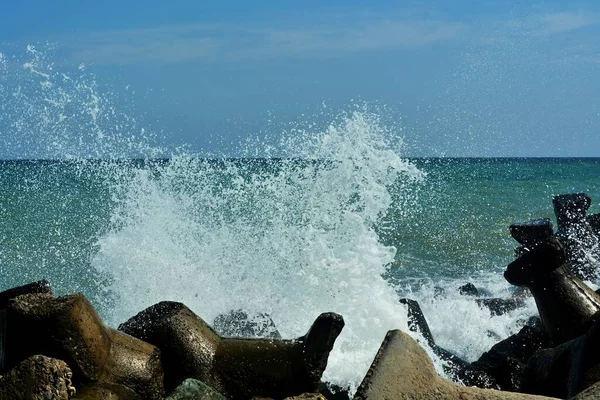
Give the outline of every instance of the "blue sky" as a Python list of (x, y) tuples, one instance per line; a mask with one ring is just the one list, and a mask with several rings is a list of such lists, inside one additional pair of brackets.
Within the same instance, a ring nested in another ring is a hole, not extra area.
[[(597, 2), (451, 1), (229, 1), (213, 2), (187, 1), (51, 1), (4, 2), (0, 16), (0, 61), (4, 60), (4, 70), (0, 69), (0, 94), (7, 100), (24, 78), (23, 65), (35, 58), (26, 48), (33, 43), (53, 71), (63, 70), (75, 75), (80, 65), (96, 76), (97, 90), (115, 107), (136, 119), (136, 125), (162, 133), (161, 143), (168, 146), (189, 145), (194, 151), (227, 152), (248, 135), (275, 134), (289, 123), (324, 123), (327, 118), (359, 101), (369, 103), (393, 128), (402, 129), (408, 156), (600, 156), (600, 6)], [(13, 128), (28, 115), (41, 113), (26, 110), (22, 101), (13, 104), (0, 123), (1, 158), (40, 156), (34, 137), (24, 138)], [(328, 115), (322, 116), (325, 103)]]

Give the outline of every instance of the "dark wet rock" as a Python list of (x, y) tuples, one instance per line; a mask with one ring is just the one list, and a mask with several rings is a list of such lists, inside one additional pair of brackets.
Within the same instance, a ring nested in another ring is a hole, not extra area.
[(541, 244), (509, 264), (504, 274), (507, 281), (512, 284), (528, 287), (534, 297), (542, 323), (553, 344), (557, 345), (573, 339), (585, 333), (591, 324), (592, 317), (600, 308), (600, 296), (592, 290), (579, 279), (571, 274), (568, 269), (564, 247), (558, 240), (554, 239), (546, 243)]
[(531, 248), (540, 243), (550, 240), (554, 236), (553, 224), (549, 218), (543, 218), (541, 219), (536, 219), (525, 222), (514, 223), (509, 226), (511, 236), (520, 244)]
[(433, 348), (438, 346), (435, 343), (433, 335), (430, 329), (420, 306), (418, 302), (411, 299), (403, 298), (398, 301), (407, 306), (407, 317), (408, 327), (411, 332), (415, 332), (420, 334), (426, 341), (429, 347)]
[(571, 400), (595, 400), (600, 399), (600, 382), (594, 384), (574, 397), (571, 398)]
[(116, 330), (110, 329), (111, 345), (110, 353), (102, 377), (103, 381), (115, 383), (128, 387), (141, 396), (145, 400), (158, 400), (163, 398), (164, 394), (163, 380), (164, 376), (162, 368), (160, 352), (155, 346)]
[(600, 213), (595, 214), (587, 215), (586, 219), (588, 223), (592, 230), (597, 236), (600, 235)]
[(327, 400), (350, 400), (349, 392), (349, 388), (344, 388), (340, 386), (324, 382), (320, 382), (319, 387), (319, 393), (323, 395)]
[(574, 222), (578, 222), (585, 218), (587, 211), (591, 204), (591, 199), (586, 193), (572, 193), (570, 194), (565, 194), (557, 195), (552, 198), (552, 202), (557, 219), (558, 229), (563, 230), (567, 228), (570, 223)]
[(305, 393), (297, 396), (293, 396), (285, 398), (284, 400), (326, 400), (326, 399), (322, 394), (318, 393)]
[(145, 400), (144, 398), (129, 388), (125, 386), (117, 384), (104, 382), (98, 382), (79, 389), (76, 396), (73, 400)]
[(458, 288), (459, 294), (467, 296), (478, 296), (479, 292), (475, 285), (471, 283), (466, 283), (466, 284)]
[(72, 375), (71, 371), (67, 364), (63, 361), (39, 355), (35, 355), (23, 361), (16, 366), (4, 376), (0, 377), (0, 399), (49, 400), (68, 400), (74, 395), (75, 391), (71, 381)]
[(42, 354), (64, 360), (72, 370), (75, 385), (100, 380), (110, 353), (110, 336), (101, 319), (86, 298), (81, 294), (56, 298), (46, 294), (28, 294), (13, 299), (6, 309), (6, 341), (5, 368), (11, 368), (21, 361), (35, 354)]
[(52, 290), (48, 281), (44, 280), (39, 281), (6, 290), (0, 293), (0, 309), (3, 309), (7, 307), (9, 301), (14, 298), (25, 294), (47, 294), (52, 295)]
[(344, 324), (341, 316), (331, 313), (320, 314), (306, 335), (295, 340), (221, 338), (212, 328), (183, 304), (172, 302), (161, 302), (141, 312), (119, 327), (122, 331), (156, 346), (161, 350), (167, 392), (172, 390), (188, 377), (199, 379), (229, 398), (250, 398), (255, 396), (281, 398), (305, 393), (316, 392), (331, 349)]
[(475, 302), (481, 307), (488, 308), (492, 316), (499, 316), (523, 307), (526, 305), (523, 299), (516, 297), (507, 299), (501, 298), (484, 298), (476, 299)]
[(181, 383), (165, 400), (226, 400), (226, 398), (215, 390), (201, 381), (193, 378), (188, 378)]
[(438, 357), (444, 362), (443, 366), (445, 373), (466, 385), (489, 388), (496, 388), (493, 377), (489, 376), (485, 371), (474, 369), (471, 364), (451, 352), (436, 344), (433, 336), (418, 302), (410, 299), (400, 299), (401, 303), (407, 305), (408, 313), (407, 317), (409, 330), (413, 332), (420, 333), (434, 353)]
[(539, 318), (533, 317), (519, 332), (495, 344), (490, 350), (486, 352), (476, 361), (471, 364), (472, 368), (476, 370), (485, 371), (489, 376), (493, 377), (493, 382), (499, 390), (518, 391), (521, 385), (521, 379), (522, 373), (530, 357), (536, 352), (541, 349), (549, 346), (550, 342), (549, 338), (542, 326)]
[(594, 230), (586, 217), (586, 213), (591, 203), (591, 198), (584, 193), (569, 194), (560, 195), (553, 197), (553, 203), (558, 225), (558, 230), (556, 235), (565, 246), (568, 262), (573, 273), (583, 280), (594, 280), (597, 278), (600, 256), (600, 239), (594, 232)]
[(523, 394), (461, 386), (438, 376), (431, 361), (424, 350), (408, 335), (398, 330), (388, 332), (370, 368), (358, 389), (354, 399), (359, 400), (387, 400), (392, 399), (405, 400), (469, 400), (474, 399), (500, 400), (535, 399), (540, 400), (544, 398)]
[(49, 282), (45, 280), (34, 282), (21, 286), (9, 289), (0, 293), (0, 371), (4, 370), (5, 341), (6, 327), (6, 313), (4, 310), (8, 305), (9, 301), (19, 296), (26, 294), (45, 294), (52, 295), (52, 291)]
[(600, 382), (600, 318), (586, 334), (574, 340), (562, 344), (554, 348), (539, 350), (529, 361), (523, 375), (522, 391), (529, 393), (565, 398), (574, 396), (597, 383)]
[(444, 367), (445, 372), (454, 379), (468, 386), (476, 386), (482, 388), (516, 391), (519, 387), (521, 374), (529, 358), (538, 350), (548, 345), (549, 339), (537, 317), (530, 319), (527, 324), (516, 334), (498, 343), (485, 353), (475, 362), (469, 363), (436, 344), (418, 302), (408, 299), (399, 300), (408, 306), (408, 326), (410, 331), (421, 333), (434, 353), (445, 362)]
[(437, 298), (444, 297), (446, 293), (445, 288), (439, 286), (435, 286), (434, 289), (434, 298), (439, 299)]
[(99, 382), (111, 383), (124, 385), (137, 392), (146, 400), (162, 399), (164, 394), (163, 385), (163, 377), (160, 353), (156, 347), (118, 331), (106, 327), (88, 300), (81, 294), (55, 298), (47, 294), (30, 294), (17, 297), (11, 301), (6, 309), (6, 366), (9, 368), (31, 355), (42, 354), (64, 360), (73, 372), (73, 381), (77, 387)]
[(281, 336), (274, 323), (268, 314), (262, 313), (251, 316), (239, 308), (238, 310), (233, 310), (228, 313), (218, 315), (214, 320), (213, 325), (213, 329), (222, 336), (231, 337), (262, 338), (281, 339)]

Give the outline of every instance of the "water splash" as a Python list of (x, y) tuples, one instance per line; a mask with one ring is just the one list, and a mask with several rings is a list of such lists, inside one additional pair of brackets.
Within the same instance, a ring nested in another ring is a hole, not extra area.
[(323, 132), (294, 131), (294, 136), (285, 137), (286, 149), (294, 158), (214, 161), (182, 156), (152, 168), (137, 168), (118, 189), (119, 206), (113, 216), (111, 232), (98, 240), (99, 250), (92, 262), (96, 268), (114, 278), (108, 289), (115, 302), (109, 321), (116, 324), (157, 301), (168, 299), (184, 302), (207, 321), (212, 321), (218, 314), (241, 308), (251, 313), (268, 312), (285, 338), (303, 335), (320, 312), (334, 311), (344, 315), (347, 325), (334, 350), (327, 371), (327, 378), (339, 384), (358, 383), (364, 374), (386, 331), (393, 328), (406, 328), (405, 309), (399, 304), (395, 290), (382, 277), (395, 255), (395, 248), (381, 244), (375, 226), (391, 205), (390, 184), (412, 186), (423, 174), (387, 146), (392, 133), (381, 125), (377, 116), (363, 111), (355, 111), (342, 117)]

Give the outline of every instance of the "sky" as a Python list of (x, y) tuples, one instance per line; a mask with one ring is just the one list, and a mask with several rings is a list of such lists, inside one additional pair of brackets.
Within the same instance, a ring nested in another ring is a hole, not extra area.
[[(332, 118), (361, 104), (379, 114), (389, 127), (402, 133), (406, 156), (457, 156), (600, 157), (600, 3), (595, 1), (357, 1), (181, 1), (24, 1), (3, 3), (0, 22), (0, 158), (42, 158), (60, 135), (69, 136), (68, 129), (96, 129), (99, 136), (109, 135), (114, 127), (155, 133), (161, 145), (173, 147), (185, 145), (195, 152), (235, 154), (235, 147), (249, 137), (275, 137), (291, 125), (326, 125)], [(97, 107), (85, 114), (94, 126), (78, 117), (78, 101)], [(116, 110), (120, 117), (112, 121), (107, 115)]]

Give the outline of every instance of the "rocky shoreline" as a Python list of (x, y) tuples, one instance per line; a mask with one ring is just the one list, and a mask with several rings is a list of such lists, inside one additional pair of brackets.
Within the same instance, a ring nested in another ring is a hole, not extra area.
[[(80, 293), (55, 298), (48, 282), (40, 281), (0, 292), (0, 400), (25, 399), (38, 400), (65, 399), (177, 400), (211, 399), (349, 399), (348, 391), (322, 383), (330, 351), (344, 326), (343, 316), (333, 313), (324, 313), (318, 316), (305, 335), (294, 339), (282, 339), (268, 315), (263, 315), (265, 322), (259, 326), (240, 309), (220, 316), (210, 325), (181, 303), (164, 301), (143, 310), (115, 329), (106, 326), (90, 302)], [(439, 377), (424, 349), (406, 333), (394, 329), (387, 333), (366, 375), (354, 395), (354, 399), (534, 399), (567, 398), (580, 400), (600, 397), (600, 296), (583, 282), (597, 278), (600, 249), (600, 214), (586, 215), (592, 200), (583, 193), (554, 196), (553, 202), (558, 224), (556, 233), (549, 218), (510, 225), (510, 233), (519, 244), (515, 251), (516, 259), (506, 269), (505, 278), (511, 284), (525, 288), (508, 299), (478, 298), (476, 287), (465, 285), (458, 290), (496, 315), (521, 307), (528, 291), (535, 299), (540, 315), (530, 319), (518, 333), (497, 343), (476, 362), (469, 363), (437, 345), (418, 303), (410, 299), (399, 300), (407, 306), (409, 329), (420, 333), (437, 356), (444, 360), (446, 372), (461, 384)], [(233, 338), (231, 332), (251, 333), (263, 338)]]

